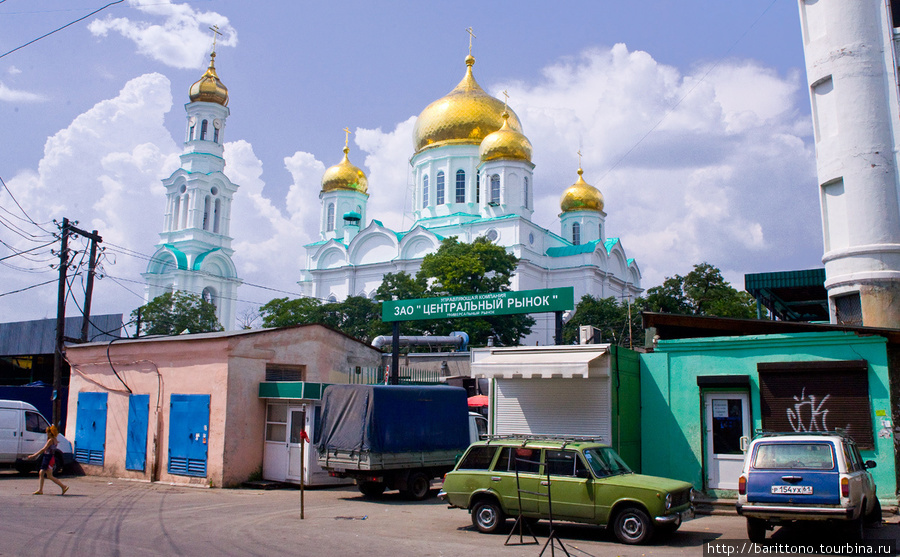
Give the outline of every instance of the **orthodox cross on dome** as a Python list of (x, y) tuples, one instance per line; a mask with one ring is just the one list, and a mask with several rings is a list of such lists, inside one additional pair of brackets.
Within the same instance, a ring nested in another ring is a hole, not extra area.
[(214, 25), (208, 28), (212, 31), (213, 31), (213, 45), (212, 52), (214, 55), (216, 47), (217, 37), (218, 36), (222, 35), (217, 25)]
[(469, 54), (471, 57), (472, 47), (472, 40), (473, 38), (477, 38), (474, 32), (472, 27), (468, 27), (466, 30), (469, 35)]
[(579, 160), (579, 168), (583, 167), (582, 166), (582, 154), (580, 150), (580, 148), (577, 152), (577, 153)]
[(342, 128), (344, 132), (345, 130), (345, 148), (348, 148), (349, 142), (349, 137), (352, 132), (350, 131), (349, 127)]
[(503, 94), (505, 98), (504, 103), (504, 112), (506, 112), (508, 107), (508, 103), (509, 95), (507, 91), (505, 90), (501, 93)]

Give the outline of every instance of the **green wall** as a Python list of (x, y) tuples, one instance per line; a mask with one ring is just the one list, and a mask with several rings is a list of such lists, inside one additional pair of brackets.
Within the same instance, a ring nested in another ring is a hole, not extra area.
[(641, 373), (642, 473), (686, 480), (699, 489), (703, 488), (703, 447), (702, 400), (696, 377), (702, 375), (748, 375), (750, 379), (750, 393), (753, 430), (761, 429), (761, 417), (757, 362), (806, 362), (813, 361), (866, 360), (869, 365), (868, 379), (876, 450), (861, 451), (864, 459), (876, 460), (878, 466), (872, 471), (881, 501), (896, 502), (896, 480), (893, 439), (878, 437), (882, 411), (889, 420), (891, 416), (886, 341), (883, 337), (873, 336), (862, 337), (846, 332), (826, 332), (660, 341), (654, 352), (640, 355)]
[(632, 350), (615, 346), (610, 346), (611, 367), (610, 384), (612, 420), (612, 445), (629, 466), (638, 473), (642, 471), (641, 446), (641, 395), (640, 362), (639, 354)]

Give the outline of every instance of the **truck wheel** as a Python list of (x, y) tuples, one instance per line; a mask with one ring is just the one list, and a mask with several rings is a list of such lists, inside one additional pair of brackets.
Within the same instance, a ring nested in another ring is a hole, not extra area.
[(506, 518), (504, 512), (496, 501), (492, 499), (484, 499), (476, 502), (471, 511), (473, 524), (477, 530), (483, 533), (495, 533), (505, 522)]
[(748, 538), (751, 542), (758, 543), (763, 543), (766, 538), (766, 534), (767, 526), (765, 520), (754, 518), (747, 518), (747, 530)]
[(653, 535), (654, 531), (654, 527), (648, 515), (641, 509), (634, 507), (627, 507), (617, 514), (614, 521), (614, 532), (619, 541), (626, 544), (643, 544), (649, 542)]
[(361, 482), (358, 487), (360, 492), (366, 497), (375, 498), (380, 497), (384, 493), (385, 489), (384, 483), (378, 482)]
[(417, 500), (417, 501), (426, 499), (431, 491), (430, 478), (425, 474), (421, 472), (414, 472), (408, 476), (406, 493), (410, 499)]
[(57, 450), (54, 455), (54, 460), (53, 475), (56, 477), (60, 476), (64, 473), (65, 469), (65, 463), (63, 458), (63, 454), (61, 451)]

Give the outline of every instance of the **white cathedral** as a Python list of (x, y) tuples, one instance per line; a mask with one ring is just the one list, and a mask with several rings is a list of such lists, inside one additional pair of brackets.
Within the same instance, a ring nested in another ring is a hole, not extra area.
[(164, 293), (178, 290), (198, 294), (216, 306), (219, 323), (227, 330), (235, 329), (235, 294), (240, 283), (232, 257), (231, 238), (229, 234), (232, 199), (238, 188), (224, 173), (224, 130), (229, 111), (227, 89), (216, 74), (214, 63), (216, 54), (213, 50), (208, 68), (201, 78), (190, 87), (189, 102), (185, 106), (187, 126), (181, 165), (163, 184), (166, 189), (166, 204), (164, 226), (157, 248), (143, 276), (147, 283), (146, 294), (148, 301)]
[[(456, 237), (464, 243), (482, 236), (505, 248), (520, 260), (511, 285), (512, 291), (573, 286), (576, 302), (586, 293), (598, 298), (630, 299), (642, 292), (640, 267), (627, 256), (619, 238), (607, 237), (603, 195), (583, 179), (580, 167), (575, 182), (561, 193), (558, 234), (532, 222), (535, 186), (533, 176), (532, 147), (515, 112), (504, 103), (484, 92), (473, 76), (474, 58), (470, 55), (465, 58), (465, 76), (451, 92), (427, 106), (416, 120), (410, 164), (414, 189), (412, 215), (414, 222), (409, 230), (395, 231), (367, 214), (368, 182), (365, 173), (348, 161), (349, 148), (345, 143), (343, 160), (326, 171), (322, 179), (320, 240), (307, 245), (307, 261), (299, 282), (303, 295), (336, 302), (352, 295), (372, 297), (386, 273), (416, 273), (424, 256), (438, 249), (443, 238)], [(535, 314), (536, 325), (523, 344), (554, 344), (554, 315)], [(378, 184), (382, 190), (407, 184)]]

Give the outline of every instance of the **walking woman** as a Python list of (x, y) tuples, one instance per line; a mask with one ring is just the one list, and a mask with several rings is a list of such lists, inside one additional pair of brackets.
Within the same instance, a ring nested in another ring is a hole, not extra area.
[(54, 424), (46, 428), (47, 440), (43, 448), (30, 456), (28, 460), (35, 460), (40, 454), (42, 457), (39, 474), (39, 488), (33, 495), (42, 495), (45, 476), (58, 485), (62, 490), (61, 495), (64, 495), (70, 488), (53, 476), (53, 472), (55, 453), (58, 445), (57, 441), (58, 429)]

